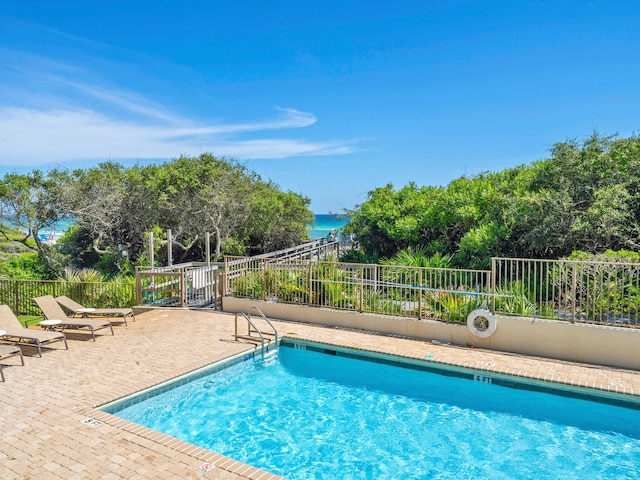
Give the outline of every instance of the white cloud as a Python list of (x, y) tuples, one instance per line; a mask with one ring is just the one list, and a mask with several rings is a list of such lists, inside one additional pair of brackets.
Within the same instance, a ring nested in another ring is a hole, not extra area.
[(138, 96), (127, 92), (117, 92), (98, 88), (78, 82), (62, 79), (58, 79), (58, 81), (86, 95), (105, 102), (113, 106), (119, 107), (125, 111), (137, 114), (150, 119), (172, 123), (181, 124), (185, 122), (181, 119), (176, 117), (170, 113)]
[(114, 160), (171, 158), (183, 154), (196, 155), (204, 151), (227, 155), (240, 159), (281, 158), (302, 155), (329, 155), (344, 154), (353, 151), (353, 146), (348, 142), (327, 141), (323, 142), (289, 139), (233, 140), (233, 134), (305, 127), (315, 123), (315, 117), (311, 114), (290, 109), (279, 109), (281, 115), (271, 120), (250, 123), (176, 128), (172, 125), (150, 125), (117, 119), (91, 110), (61, 110), (41, 111), (23, 108), (0, 108), (0, 165), (7, 167), (28, 165), (34, 167), (48, 164), (83, 161), (100, 161), (109, 158)]
[[(182, 154), (195, 155), (205, 152), (229, 156), (239, 160), (281, 158), (304, 155), (341, 155), (354, 151), (354, 141), (319, 140), (304, 139), (305, 133), (298, 131), (316, 124), (317, 119), (313, 114), (290, 108), (275, 107), (275, 113), (266, 119), (247, 121), (199, 122), (175, 113), (171, 108), (152, 100), (151, 93), (136, 91), (120, 84), (120, 80), (128, 78), (126, 72), (138, 72), (137, 62), (100, 56), (111, 49), (90, 48), (91, 57), (76, 48), (76, 41), (66, 50), (72, 61), (0, 47), (0, 59), (9, 74), (0, 79), (0, 168), (61, 166), (110, 159), (118, 161), (173, 158)], [(108, 75), (111, 65), (123, 69), (117, 79)], [(59, 46), (64, 33), (47, 31)], [(299, 130), (288, 139), (282, 131)], [(137, 67), (131, 70), (129, 62)]]

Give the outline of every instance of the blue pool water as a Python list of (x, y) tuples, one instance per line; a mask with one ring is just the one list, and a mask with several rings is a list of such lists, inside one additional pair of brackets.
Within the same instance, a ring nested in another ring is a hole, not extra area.
[(199, 379), (111, 413), (290, 479), (456, 479), (463, 478), (502, 479), (640, 479), (640, 410), (528, 390), (511, 388), (451, 376), (297, 348), (281, 347), (277, 360), (263, 364), (248, 360)]

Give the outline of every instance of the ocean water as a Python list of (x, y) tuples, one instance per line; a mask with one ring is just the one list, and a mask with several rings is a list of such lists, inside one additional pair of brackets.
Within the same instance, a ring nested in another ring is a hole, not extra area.
[[(314, 225), (308, 225), (308, 230), (310, 239), (326, 238), (329, 234), (331, 230), (338, 231), (346, 224), (346, 220), (338, 218), (332, 215), (324, 214), (315, 214), (315, 221)], [(69, 220), (62, 220), (55, 223), (52, 228), (46, 229), (40, 232), (40, 236), (42, 240), (55, 241), (61, 237), (66, 232), (73, 222)], [(10, 222), (5, 222), (10, 226), (17, 227)]]
[(56, 243), (59, 238), (72, 226), (73, 222), (70, 220), (60, 220), (54, 224), (52, 228), (40, 231), (39, 235), (41, 240), (51, 243)]
[(611, 405), (539, 392), (509, 388), (477, 381), (296, 348), (281, 347), (277, 360), (263, 364), (247, 361), (114, 412), (118, 416), (291, 479), (450, 479), (467, 478), (490, 479), (634, 479), (640, 477), (640, 411)]
[(326, 238), (329, 234), (331, 230), (340, 230), (347, 222), (346, 220), (338, 218), (332, 215), (324, 214), (315, 214), (315, 225), (309, 225), (308, 228), (310, 239)]

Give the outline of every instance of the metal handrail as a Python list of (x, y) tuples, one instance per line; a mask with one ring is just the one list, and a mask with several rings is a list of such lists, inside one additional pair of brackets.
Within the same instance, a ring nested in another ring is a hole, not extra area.
[[(254, 324), (250, 321), (251, 315), (251, 311), (254, 310), (264, 319), (273, 330), (275, 337), (275, 341), (276, 349), (278, 346), (278, 333), (276, 329), (273, 325), (265, 315), (258, 307), (254, 306), (252, 306), (248, 312), (248, 316), (249, 322), (252, 326)], [(262, 334), (261, 333), (260, 331), (256, 329), (258, 333)]]
[[(247, 315), (243, 312), (238, 312), (235, 316), (235, 339), (237, 342), (238, 338), (247, 338), (247, 336), (240, 335), (238, 334), (237, 321), (239, 315), (243, 316), (251, 326), (253, 326), (256, 332), (260, 335), (261, 341), (261, 348), (263, 358), (264, 356), (264, 337), (260, 330), (256, 327)], [(249, 329), (249, 335), (251, 332)]]
[[(261, 310), (256, 307), (251, 307), (248, 313), (240, 312), (236, 313), (234, 318), (235, 328), (235, 339), (237, 342), (238, 338), (250, 339), (254, 339), (255, 338), (250, 336), (252, 332), (251, 328), (252, 326), (254, 331), (260, 336), (261, 342), (261, 354), (264, 359), (265, 353), (265, 338), (263, 334), (259, 328), (252, 322), (251, 317), (250, 311), (255, 309), (269, 325), (273, 329), (275, 337), (275, 341), (276, 349), (278, 346), (278, 335), (277, 331), (273, 325), (264, 314)], [(248, 324), (248, 335), (242, 335), (238, 334), (238, 316), (242, 316), (247, 320)]]

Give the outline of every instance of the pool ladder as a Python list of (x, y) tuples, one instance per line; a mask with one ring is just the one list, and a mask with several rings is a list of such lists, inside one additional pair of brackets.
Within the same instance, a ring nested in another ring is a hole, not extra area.
[[(265, 355), (265, 340), (268, 346), (273, 341), (277, 350), (278, 344), (278, 333), (275, 327), (258, 307), (252, 306), (246, 314), (243, 312), (236, 313), (235, 318), (235, 340), (242, 339), (248, 340), (254, 342), (260, 341), (261, 345), (261, 353), (263, 359)], [(273, 332), (262, 332), (251, 319), (251, 311), (254, 311), (269, 325)], [(248, 330), (246, 335), (240, 334), (238, 332), (238, 317), (244, 317), (247, 321)], [(258, 336), (253, 335), (256, 332)], [(267, 337), (264, 335), (270, 335)]]

